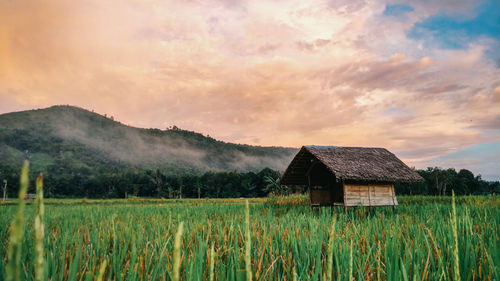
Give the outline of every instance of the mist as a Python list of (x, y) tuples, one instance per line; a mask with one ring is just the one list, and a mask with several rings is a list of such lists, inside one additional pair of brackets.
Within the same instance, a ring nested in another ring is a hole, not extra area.
[(224, 170), (239, 171), (258, 171), (266, 167), (276, 170), (283, 171), (296, 153), (298, 149), (288, 148), (260, 147), (232, 144), (220, 142), (193, 132), (178, 130), (165, 130), (143, 129), (127, 126), (103, 116), (84, 111), (62, 110), (56, 118), (50, 118), (47, 124), (57, 136), (64, 139), (75, 141), (103, 154), (115, 161), (152, 168), (168, 169), (174, 167), (188, 167), (200, 171), (220, 171)]

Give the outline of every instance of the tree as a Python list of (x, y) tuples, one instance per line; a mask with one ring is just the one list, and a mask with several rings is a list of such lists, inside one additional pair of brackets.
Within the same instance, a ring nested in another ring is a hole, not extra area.
[(288, 188), (285, 186), (281, 186), (279, 183), (279, 179), (274, 179), (270, 176), (265, 176), (264, 179), (267, 185), (266, 186), (266, 190), (267, 188), (268, 192), (275, 194), (285, 195)]
[(196, 180), (196, 184), (198, 199), (202, 198), (201, 197), (201, 190), (202, 186), (201, 181), (199, 177), (198, 176)]
[(460, 169), (458, 173), (458, 177), (462, 178), (469, 181), (473, 181), (474, 179), (474, 174), (470, 171), (466, 169)]
[(446, 194), (446, 191), (449, 186), (452, 182), (453, 178), (457, 175), (456, 174), (455, 170), (450, 168), (451, 169), (444, 170), (438, 167), (433, 167), (435, 168), (427, 168), (430, 173), (436, 192), (436, 194), (440, 196)]
[(159, 197), (161, 196), (162, 188), (164, 180), (164, 176), (159, 169), (156, 169), (155, 173), (149, 170), (148, 172), (147, 170), (147, 174), (151, 183), (152, 183), (154, 187), (154, 191), (156, 196)]
[(443, 188), (442, 186), (442, 191), (441, 195), (446, 195), (447, 188), (451, 185), (453, 186), (454, 180), (457, 176), (455, 169), (451, 168), (442, 171), (442, 182)]
[(7, 187), (7, 179), (4, 179), (3, 182), (4, 183), (3, 188), (3, 201), (7, 200), (6, 199)]
[(178, 195), (180, 199), (182, 199), (182, 195), (183, 183), (183, 177), (181, 176), (179, 176), (177, 180), (179, 190), (178, 188)]
[(462, 169), (458, 172), (457, 176), (460, 186), (459, 190), (463, 192), (458, 194), (472, 194), (477, 192), (477, 190), (475, 190), (475, 186), (476, 187), (474, 174), (470, 171), (466, 169)]

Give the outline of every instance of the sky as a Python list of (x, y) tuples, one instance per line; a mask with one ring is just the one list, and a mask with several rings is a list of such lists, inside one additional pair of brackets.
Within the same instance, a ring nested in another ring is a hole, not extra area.
[(0, 113), (68, 104), (111, 115), (117, 120), (133, 126), (163, 129), (173, 125), (206, 134), (223, 141), (256, 145), (300, 147), (305, 144), (384, 147), (392, 151), (409, 165), (421, 168), (432, 166), (467, 168), (487, 179), (500, 179), (500, 1), (415, 0), (411, 1), (346, 0), (335, 1), (255, 0), (250, 1), (84, 0), (79, 1), (1, 0), (0, 5)]

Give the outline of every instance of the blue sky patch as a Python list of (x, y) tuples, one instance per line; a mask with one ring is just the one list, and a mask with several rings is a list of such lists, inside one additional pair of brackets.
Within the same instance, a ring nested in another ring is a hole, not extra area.
[(444, 167), (454, 167), (458, 169), (465, 168), (474, 172), (474, 174), (482, 174), (483, 179), (496, 181), (500, 180), (500, 171), (498, 168), (498, 159), (500, 159), (500, 141), (492, 142), (478, 144), (466, 147), (445, 155), (434, 158), (429, 161), (436, 165)]
[(383, 15), (386, 16), (394, 17), (402, 19), (406, 19), (406, 14), (410, 12), (413, 12), (414, 10), (411, 6), (403, 4), (399, 4), (391, 5), (387, 4), (385, 8)]
[(443, 13), (434, 15), (420, 22), (416, 23), (408, 33), (409, 37), (415, 39), (424, 39), (424, 44), (428, 47), (438, 47), (448, 49), (462, 49), (467, 47), (469, 43), (474, 41), (482, 37), (488, 37), (493, 39), (500, 40), (500, 1), (496, 0), (487, 0), (478, 5), (476, 12), (476, 17), (464, 19), (464, 15), (452, 15)]

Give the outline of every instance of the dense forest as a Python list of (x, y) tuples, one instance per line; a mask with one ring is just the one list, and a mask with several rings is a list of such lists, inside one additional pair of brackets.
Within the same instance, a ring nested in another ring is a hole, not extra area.
[[(207, 172), (199, 174), (168, 175), (160, 170), (143, 170), (132, 167), (118, 166), (98, 171), (94, 171), (68, 166), (63, 162), (50, 166), (44, 179), (45, 183), (45, 192), (47, 197), (119, 198), (131, 197), (196, 198), (206, 197), (213, 198), (240, 197), (262, 197), (271, 194), (288, 194), (302, 192), (307, 192), (307, 188), (299, 186), (279, 186), (280, 172), (267, 168), (257, 172)], [(396, 194), (401, 195), (450, 195), (453, 189), (457, 195), (467, 195), (500, 193), (500, 182), (489, 182), (482, 180), (480, 175), (476, 176), (470, 171), (463, 169), (457, 172), (453, 169), (443, 169), (435, 167), (417, 171), (426, 181), (419, 183), (396, 183)], [(16, 196), (18, 186), (19, 169), (0, 167), (0, 179), (7, 191), (8, 196)], [(29, 188), (33, 192), (34, 184)], [(35, 178), (34, 171), (31, 178)]]
[[(170, 175), (166, 175), (159, 170), (142, 170), (130, 167), (124, 167), (88, 174), (84, 171), (74, 170), (60, 166), (51, 168), (48, 174), (44, 174), (44, 191), (46, 197), (55, 197), (59, 198), (68, 197), (107, 198), (143, 197), (184, 198), (195, 198), (208, 197), (212, 198), (233, 197), (261, 197), (266, 196), (271, 192), (277, 191), (274, 182), (279, 176), (279, 172), (266, 168), (259, 172), (207, 172), (203, 174)], [(17, 196), (19, 171), (2, 169), (0, 173), (0, 178), (6, 184), (8, 197)], [(34, 193), (34, 182), (29, 187), (29, 192)], [(32, 172), (31, 179), (36, 178)]]
[[(296, 149), (276, 147), (263, 147), (226, 143), (198, 133), (182, 130), (173, 125), (165, 130), (136, 128), (124, 125), (107, 116), (70, 106), (57, 106), (46, 109), (26, 111), (0, 115), (0, 183), (10, 197), (16, 194), (20, 168), (25, 159), (29, 160), (33, 180), (36, 173), (43, 172), (45, 179), (46, 197), (122, 198), (131, 196), (172, 198), (187, 197), (259, 197), (274, 193), (282, 194), (308, 191), (301, 187), (282, 187), (278, 184), (280, 174), (296, 153)], [(429, 168), (417, 171), (426, 181), (421, 183), (396, 184), (397, 194), (422, 194), (449, 195), (453, 189), (458, 194), (500, 193), (500, 183), (486, 181), (467, 170)]]

